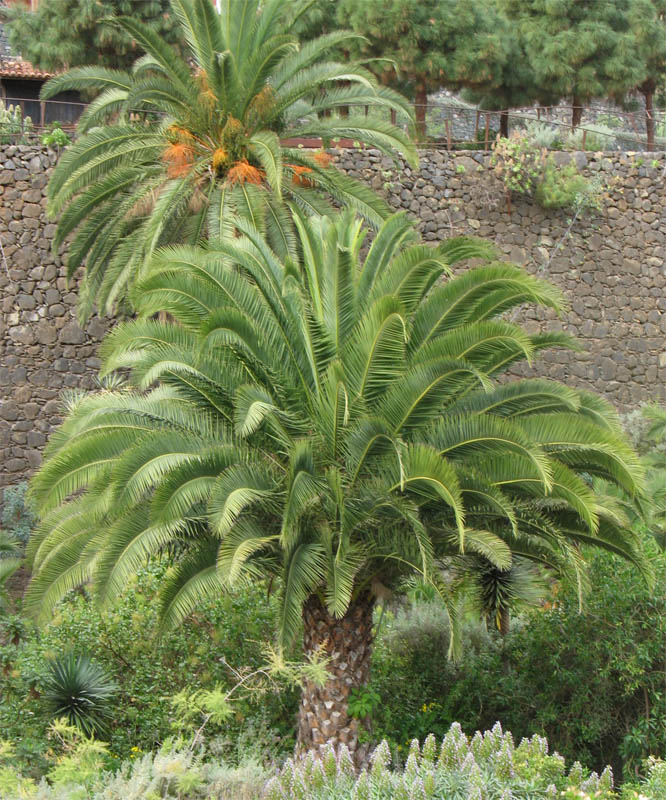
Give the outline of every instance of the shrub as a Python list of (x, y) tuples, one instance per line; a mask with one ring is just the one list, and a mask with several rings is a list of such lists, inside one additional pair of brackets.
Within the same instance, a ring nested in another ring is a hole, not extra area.
[[(431, 734), (421, 744), (412, 741), (404, 768), (392, 768), (390, 749), (385, 741), (375, 749), (370, 768), (356, 775), (349, 751), (343, 746), (337, 754), (325, 747), (320, 757), (310, 754), (298, 762), (289, 760), (270, 779), (266, 769), (250, 758), (236, 768), (208, 760), (204, 751), (195, 752), (173, 743), (124, 763), (114, 775), (103, 770), (99, 764), (100, 747), (95, 757), (90, 741), (80, 741), (49, 777), (51, 782), (38, 785), (0, 768), (0, 800), (157, 800), (169, 798), (188, 800), (512, 800), (613, 800), (620, 797), (613, 789), (613, 776), (609, 767), (599, 775), (585, 770), (576, 762), (568, 770), (564, 759), (556, 753), (550, 753), (547, 740), (536, 735), (515, 745), (512, 733), (504, 733), (499, 723), (487, 732), (466, 736), (455, 723), (440, 742)], [(666, 772), (664, 763), (652, 760), (646, 781), (624, 787), (621, 800), (663, 800)], [(76, 764), (80, 767), (81, 780), (76, 780)], [(89, 768), (97, 762), (97, 774)]]
[(616, 150), (618, 147), (616, 139), (617, 131), (605, 125), (599, 124), (589, 124), (577, 128), (570, 133), (565, 140), (565, 147), (570, 150), (605, 151)]
[(30, 116), (23, 117), (21, 107), (10, 105), (6, 107), (3, 102), (0, 106), (0, 144), (12, 144), (25, 141), (26, 135), (30, 133), (33, 129), (33, 124)]
[(525, 136), (532, 145), (537, 148), (546, 148), (550, 150), (561, 149), (563, 144), (560, 129), (556, 126), (546, 123), (532, 120), (527, 122), (524, 128), (524, 132)]
[[(591, 559), (591, 585), (582, 615), (579, 611), (576, 587), (564, 580), (559, 586), (555, 601), (516, 623), (505, 638), (468, 625), (462, 660), (457, 665), (446, 661), (447, 631), (444, 621), (439, 636), (422, 636), (418, 633), (424, 614), (405, 613), (395, 632), (391, 620), (380, 635), (373, 662), (370, 689), (378, 695), (373, 721), (375, 736), (388, 738), (395, 752), (402, 752), (406, 741), (428, 729), (440, 735), (455, 720), (467, 731), (488, 727), (498, 720), (517, 736), (545, 735), (557, 752), (599, 771), (609, 762), (617, 774), (633, 777), (647, 755), (666, 753), (666, 696), (663, 691), (666, 631), (666, 556), (654, 542), (648, 545), (656, 575), (656, 587), (651, 591), (633, 569), (609, 555), (598, 555)], [(426, 629), (432, 629), (432, 614)]]
[(356, 777), (349, 754), (343, 747), (337, 757), (332, 750), (325, 751), (321, 761), (310, 755), (300, 765), (289, 761), (277, 777), (270, 780), (266, 788), (266, 800), (413, 800), (481, 800), (493, 798), (521, 798), (593, 797), (604, 800), (614, 797), (612, 774), (608, 768), (602, 775), (586, 774), (577, 763), (567, 772), (564, 760), (557, 754), (549, 755), (547, 741), (537, 736), (523, 740), (517, 748), (510, 733), (504, 734), (499, 724), (483, 734), (477, 732), (472, 738), (467, 737), (456, 723), (447, 733), (439, 747), (434, 736), (428, 736), (420, 748), (418, 740), (413, 742), (403, 771), (390, 771), (390, 749), (384, 741), (374, 752), (372, 767)]
[[(114, 678), (118, 685), (118, 701), (112, 705), (110, 751), (121, 760), (130, 756), (134, 746), (147, 753), (173, 734), (176, 716), (169, 698), (181, 690), (211, 689), (218, 684), (226, 688), (237, 682), (232, 670), (255, 669), (265, 663), (263, 648), (274, 631), (274, 607), (261, 584), (204, 603), (182, 627), (162, 639), (157, 639), (157, 613), (153, 599), (163, 567), (151, 563), (143, 569), (120, 599), (104, 611), (97, 610), (83, 593), (73, 593), (59, 606), (51, 622), (40, 631), (27, 622), (20, 641), (0, 646), (0, 693), (0, 735), (14, 743), (17, 763), (25, 764), (25, 772), (37, 778), (49, 769), (44, 692), (51, 658), (69, 650), (85, 652)], [(236, 739), (250, 730), (265, 751), (288, 751), (293, 745), (293, 723), (296, 712), (296, 692), (289, 686), (281, 692), (252, 695), (234, 704), (234, 716), (223, 725), (211, 725), (207, 733), (216, 739), (216, 754), (235, 760), (238, 755)]]
[(551, 158), (548, 162), (541, 181), (535, 192), (535, 198), (543, 208), (567, 208), (579, 211), (590, 209), (601, 210), (602, 185), (597, 181), (589, 180), (579, 173), (573, 163), (559, 169)]
[(45, 132), (41, 135), (41, 143), (46, 146), (59, 148), (68, 145), (71, 141), (69, 136), (62, 128), (61, 123), (57, 122), (53, 122)]
[(35, 522), (34, 516), (26, 504), (27, 483), (23, 482), (3, 489), (1, 527), (17, 539), (24, 545), (26, 545)]
[(536, 148), (529, 139), (519, 131), (514, 130), (508, 138), (497, 138), (493, 146), (492, 162), (495, 174), (500, 178), (508, 194), (531, 195), (539, 184), (543, 174), (547, 158), (546, 148)]
[(623, 787), (622, 800), (652, 800), (652, 798), (662, 798), (666, 797), (666, 762), (651, 756), (645, 763), (645, 771), (647, 775), (644, 781), (639, 784), (628, 784)]
[(503, 183), (509, 204), (512, 195), (534, 196), (535, 200), (544, 208), (568, 208), (576, 211), (576, 217), (584, 211), (592, 209), (600, 210), (603, 187), (600, 182), (589, 180), (579, 173), (573, 164), (563, 167), (557, 167), (552, 155), (548, 154), (545, 146), (537, 146), (529, 133), (515, 130), (508, 139), (498, 138), (493, 147), (492, 161), (496, 174)]

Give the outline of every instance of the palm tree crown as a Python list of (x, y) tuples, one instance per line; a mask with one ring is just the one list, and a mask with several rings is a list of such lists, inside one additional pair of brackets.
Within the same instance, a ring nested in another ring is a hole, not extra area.
[(49, 184), (49, 211), (60, 216), (54, 246), (59, 247), (70, 233), (76, 232), (67, 257), (69, 275), (84, 263), (87, 270), (81, 296), (81, 315), (87, 316), (96, 302), (101, 311), (110, 311), (131, 285), (147, 256), (161, 243), (223, 239), (230, 231), (230, 210), (248, 216), (265, 234), (280, 255), (293, 254), (294, 232), (283, 202), (285, 198), (309, 211), (325, 212), (322, 194), (353, 207), (375, 225), (389, 213), (386, 206), (371, 190), (331, 167), (326, 152), (312, 154), (283, 142), (290, 137), (318, 137), (325, 143), (344, 137), (416, 163), (416, 153), (408, 137), (398, 128), (371, 116), (341, 113), (350, 106), (409, 110), (399, 94), (377, 84), (371, 73), (360, 66), (331, 60), (331, 53), (355, 36), (345, 31), (329, 33), (300, 46), (290, 31), (289, 13), (302, 4), (271, 0), (223, 0), (219, 14), (210, 0), (171, 0), (189, 55), (183, 59), (150, 29), (130, 17), (116, 20), (146, 52), (130, 73), (96, 67), (76, 68), (48, 82), (43, 98), (69, 88), (99, 93), (80, 119), (78, 141), (63, 154)]
[[(50, 440), (44, 464), (31, 485), (43, 519), (30, 544), (35, 573), (26, 603), (42, 615), (71, 588), (90, 579), (100, 599), (113, 598), (145, 558), (168, 551), (175, 561), (163, 584), (160, 599), (164, 626), (176, 625), (205, 595), (261, 577), (276, 576), (281, 588), (280, 642), (288, 642), (308, 620), (324, 617), (334, 638), (336, 624), (382, 591), (397, 589), (405, 574), (417, 572), (447, 599), (451, 591), (440, 569), (446, 558), (464, 552), (507, 571), (514, 555), (545, 564), (581, 566), (580, 543), (595, 543), (645, 566), (638, 540), (595, 496), (589, 476), (600, 475), (634, 495), (640, 488), (640, 467), (608, 405), (596, 396), (544, 380), (493, 383), (493, 377), (545, 347), (570, 345), (562, 333), (529, 335), (501, 315), (526, 302), (558, 308), (562, 300), (554, 288), (511, 265), (494, 261), (491, 247), (475, 240), (452, 239), (432, 249), (418, 243), (404, 214), (391, 216), (365, 251), (363, 224), (351, 214), (311, 218), (295, 213), (301, 260), (280, 259), (246, 220), (235, 221), (242, 236), (219, 243), (216, 251), (177, 245), (158, 253), (132, 296), (139, 318), (116, 327), (103, 345), (104, 371), (129, 370), (129, 387), (70, 397), (67, 419)], [(441, 283), (453, 263), (469, 257), (482, 258), (483, 265)], [(178, 324), (164, 324), (152, 318), (166, 309)], [(357, 630), (368, 631), (367, 615), (359, 612)]]

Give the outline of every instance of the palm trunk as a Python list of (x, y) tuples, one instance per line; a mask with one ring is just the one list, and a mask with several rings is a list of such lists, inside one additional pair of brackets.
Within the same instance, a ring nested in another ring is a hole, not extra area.
[(427, 99), (427, 92), (425, 82), (420, 81), (416, 84), (415, 99), (415, 120), (417, 140), (420, 142), (425, 142), (427, 134), (426, 123)]
[[(345, 105), (340, 107), (340, 116), (344, 117), (348, 117), (350, 113), (349, 106)], [(347, 80), (343, 80), (338, 82), (339, 88), (347, 88), (351, 85), (351, 81)], [(348, 60), (348, 55), (346, 52), (346, 60)]]
[(369, 677), (372, 642), (372, 622), (374, 599), (368, 595), (363, 595), (353, 601), (344, 617), (338, 619), (331, 616), (318, 597), (311, 596), (303, 609), (304, 633), (304, 652), (305, 656), (320, 653), (328, 658), (327, 667), (330, 677), (323, 687), (308, 682), (304, 684), (298, 718), (297, 751), (320, 750), (327, 742), (337, 749), (342, 743), (348, 747), (357, 766), (366, 766), (371, 744), (359, 742), (359, 735), (365, 726), (364, 721), (349, 716), (348, 705), (350, 690), (366, 685)]
[(640, 89), (644, 96), (645, 100), (645, 119), (647, 138), (647, 151), (651, 152), (655, 152), (655, 123), (653, 111), (653, 101), (655, 88), (655, 84), (651, 81), (646, 81)]
[(499, 613), (499, 629), (500, 635), (504, 637), (509, 633), (510, 629), (510, 612), (508, 608), (502, 607)]
[(574, 130), (580, 125), (582, 118), (583, 111), (582, 102), (579, 96), (575, 95), (574, 94), (572, 103), (573, 107), (572, 114), (572, 130)]

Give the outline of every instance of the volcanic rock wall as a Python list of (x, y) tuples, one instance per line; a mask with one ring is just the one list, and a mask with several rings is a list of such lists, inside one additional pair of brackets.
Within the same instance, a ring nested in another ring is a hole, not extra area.
[[(561, 286), (572, 308), (562, 319), (527, 308), (521, 316), (530, 331), (565, 329), (579, 338), (586, 352), (555, 351), (544, 354), (534, 368), (537, 373), (599, 392), (624, 409), (666, 396), (666, 187), (666, 155), (556, 153), (560, 163), (573, 157), (579, 169), (604, 188), (603, 210), (574, 220), (570, 211), (545, 211), (530, 200), (514, 201), (509, 213), (503, 192), (485, 153), (423, 152), (418, 172), (405, 167), (397, 169), (376, 153), (345, 151), (337, 157), (339, 165), (385, 195), (393, 207), (406, 209), (417, 219), (424, 238), (430, 242), (465, 233), (491, 238), (509, 259)], [(45, 188), (57, 154), (37, 146), (0, 146), (0, 436), (0, 486), (14, 484), (28, 477), (38, 464), (49, 431), (58, 422), (63, 389), (94, 387), (98, 361), (95, 352), (109, 322), (94, 318), (83, 331), (75, 321), (76, 286), (68, 286), (60, 258), (51, 252), (55, 226), (45, 216)]]

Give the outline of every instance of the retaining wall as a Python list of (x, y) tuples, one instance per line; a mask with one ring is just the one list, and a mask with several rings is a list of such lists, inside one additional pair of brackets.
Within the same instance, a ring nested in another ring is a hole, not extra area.
[[(608, 186), (603, 211), (571, 224), (571, 211), (545, 211), (531, 201), (515, 201), (510, 214), (500, 185), (485, 153), (423, 152), (420, 170), (395, 169), (377, 154), (346, 151), (338, 157), (339, 166), (367, 181), (395, 207), (406, 209), (417, 218), (424, 238), (429, 242), (468, 232), (494, 240), (509, 259), (552, 281), (563, 289), (572, 309), (563, 319), (529, 309), (524, 312), (525, 325), (531, 330), (565, 329), (578, 337), (587, 352), (581, 354), (559, 351), (544, 354), (534, 367), (537, 373), (602, 393), (623, 409), (666, 396), (666, 190), (666, 154), (554, 154), (561, 163), (573, 157), (581, 171)], [(0, 240), (5, 254), (0, 253), (0, 485), (10, 485), (28, 477), (38, 464), (49, 430), (58, 422), (63, 390), (74, 387), (91, 388), (95, 383), (97, 346), (109, 322), (94, 318), (83, 331), (75, 322), (75, 287), (68, 286), (60, 259), (50, 250), (56, 227), (45, 218), (45, 187), (57, 154), (37, 146), (0, 147)]]

